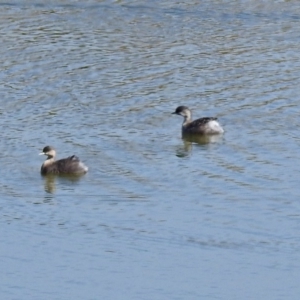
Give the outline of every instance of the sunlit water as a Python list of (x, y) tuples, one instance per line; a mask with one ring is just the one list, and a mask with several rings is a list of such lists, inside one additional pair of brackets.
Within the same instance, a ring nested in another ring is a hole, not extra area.
[[(300, 135), (299, 131), (300, 41), (300, 3), (295, 1), (199, 1), (102, 1), (77, 1), (10, 1), (0, 2), (1, 66), (0, 72), (1, 176), (0, 219), (1, 299), (291, 299), (299, 299), (300, 240), (299, 185)], [(89, 173), (80, 179), (41, 177), (39, 171), (44, 158), (37, 155), (45, 145), (55, 146), (60, 158), (76, 153), (89, 167)], [(182, 119), (171, 114), (178, 105), (188, 105), (193, 111), (194, 117), (217, 116), (227, 132), (222, 136), (209, 139), (182, 140), (180, 131)]]

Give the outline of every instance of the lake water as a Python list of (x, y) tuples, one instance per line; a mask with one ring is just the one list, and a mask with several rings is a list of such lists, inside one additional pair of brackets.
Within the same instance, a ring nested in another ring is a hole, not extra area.
[[(0, 123), (1, 127), (0, 156), (0, 239), (1, 299), (43, 300), (78, 299), (150, 300), (181, 299), (299, 299), (300, 241), (300, 168), (299, 97), (300, 75), (300, 1), (210, 1), (95, 1), (32, 1), (0, 1), (1, 66), (0, 71)], [(217, 116), (226, 133), (207, 142), (181, 140), (182, 118), (171, 114), (179, 104), (189, 106), (195, 117)], [(76, 153), (89, 167), (89, 173), (81, 178), (42, 178), (39, 172), (44, 158), (37, 155), (45, 145), (55, 146), (59, 159)]]

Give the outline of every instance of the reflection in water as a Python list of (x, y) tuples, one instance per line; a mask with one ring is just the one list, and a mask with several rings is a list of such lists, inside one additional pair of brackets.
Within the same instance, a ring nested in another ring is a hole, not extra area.
[(73, 175), (56, 175), (50, 174), (52, 175), (47, 175), (43, 176), (44, 180), (44, 188), (47, 193), (49, 193), (54, 194), (56, 190), (56, 180), (60, 180), (62, 182), (71, 182), (73, 183), (79, 181), (82, 176), (82, 175), (75, 176)]
[(211, 143), (215, 143), (221, 140), (223, 135), (220, 134), (212, 135), (186, 134), (184, 134), (183, 133), (182, 138), (184, 142), (195, 143), (201, 145), (205, 145)]
[(57, 176), (51, 175), (47, 176), (43, 176), (44, 178), (44, 188), (47, 193), (54, 193), (56, 189), (55, 182), (55, 177)]
[(182, 134), (183, 145), (179, 147), (178, 148), (176, 152), (176, 156), (181, 157), (185, 157), (189, 155), (192, 150), (193, 144), (197, 144), (203, 146), (211, 143), (215, 143), (221, 140), (223, 135), (218, 134), (216, 135), (209, 135), (189, 134)]

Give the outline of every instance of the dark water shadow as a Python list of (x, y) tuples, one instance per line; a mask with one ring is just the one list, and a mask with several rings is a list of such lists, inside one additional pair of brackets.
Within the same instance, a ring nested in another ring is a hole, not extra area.
[(50, 194), (54, 194), (56, 192), (56, 188), (57, 182), (58, 181), (63, 184), (65, 183), (69, 184), (70, 183), (75, 183), (79, 181), (84, 175), (85, 174), (81, 175), (42, 175), (42, 177), (44, 180), (44, 188), (46, 192)]
[(193, 148), (193, 145), (200, 146), (204, 149), (210, 144), (219, 142), (221, 141), (223, 136), (222, 134), (213, 135), (209, 135), (189, 134), (182, 134), (183, 145), (178, 147), (176, 151), (176, 156), (179, 157), (185, 157), (189, 156)]
[(200, 145), (205, 145), (218, 142), (222, 139), (223, 135), (222, 134), (208, 135), (190, 134), (184, 134), (182, 135), (182, 139), (185, 143), (186, 142), (194, 143)]

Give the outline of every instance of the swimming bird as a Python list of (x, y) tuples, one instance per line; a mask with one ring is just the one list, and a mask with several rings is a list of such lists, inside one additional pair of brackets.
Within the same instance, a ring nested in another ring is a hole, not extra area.
[(191, 111), (188, 107), (184, 106), (180, 106), (176, 108), (176, 110), (171, 114), (175, 114), (180, 115), (184, 117), (184, 120), (182, 126), (182, 133), (185, 134), (200, 134), (205, 135), (216, 134), (220, 134), (224, 132), (224, 130), (221, 126), (217, 120), (217, 118), (212, 117), (208, 117), (200, 118), (196, 120), (192, 121), (192, 115)]
[(42, 153), (39, 154), (41, 155), (45, 155), (48, 157), (47, 158), (41, 167), (41, 174), (44, 175), (50, 174), (61, 175), (59, 174), (80, 175), (84, 174), (88, 171), (88, 167), (83, 164), (79, 159), (78, 157), (74, 155), (67, 158), (62, 159), (55, 161), (56, 152), (54, 148), (50, 146), (47, 146), (43, 148)]

